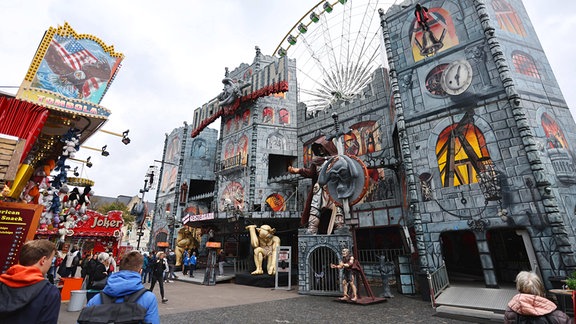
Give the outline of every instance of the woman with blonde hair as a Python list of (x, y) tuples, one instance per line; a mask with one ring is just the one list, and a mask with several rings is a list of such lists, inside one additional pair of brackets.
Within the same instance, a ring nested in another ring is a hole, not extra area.
[(560, 310), (558, 310), (556, 305), (551, 301), (546, 298), (545, 289), (542, 280), (534, 273), (526, 271), (521, 271), (516, 278), (516, 287), (519, 293), (512, 298), (508, 304), (504, 316), (505, 323), (539, 323), (540, 320), (544, 323), (556, 323), (560, 324), (569, 323), (573, 323), (573, 320)]

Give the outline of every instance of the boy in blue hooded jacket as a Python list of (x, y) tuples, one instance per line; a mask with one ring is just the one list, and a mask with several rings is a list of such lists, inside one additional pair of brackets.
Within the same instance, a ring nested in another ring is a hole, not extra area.
[[(117, 298), (116, 303), (123, 302), (123, 297), (136, 292), (144, 288), (140, 273), (142, 269), (143, 262), (143, 256), (137, 251), (132, 251), (125, 254), (120, 263), (120, 271), (112, 273), (108, 278), (107, 283), (102, 292), (114, 298)], [(147, 291), (135, 302), (147, 309), (145, 320), (146, 323), (159, 324), (160, 321), (156, 296), (152, 292)], [(102, 302), (100, 294), (97, 294), (87, 303), (86, 307), (101, 304)]]

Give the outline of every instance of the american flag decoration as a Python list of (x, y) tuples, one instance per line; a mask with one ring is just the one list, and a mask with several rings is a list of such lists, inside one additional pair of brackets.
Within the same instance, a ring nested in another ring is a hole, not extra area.
[(70, 38), (66, 38), (59, 35), (55, 35), (52, 41), (52, 46), (54, 46), (66, 64), (75, 70), (80, 70), (84, 64), (93, 63), (99, 62), (97, 61), (99, 60), (95, 57), (78, 42), (74, 39)]

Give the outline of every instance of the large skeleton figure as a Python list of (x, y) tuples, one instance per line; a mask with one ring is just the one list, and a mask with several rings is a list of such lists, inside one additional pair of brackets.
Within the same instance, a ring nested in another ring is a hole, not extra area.
[(263, 225), (259, 228), (256, 228), (256, 225), (249, 225), (245, 227), (250, 232), (251, 244), (254, 249), (254, 261), (257, 269), (250, 274), (254, 275), (263, 274), (262, 264), (264, 259), (267, 259), (267, 273), (270, 275), (276, 275), (277, 254), (277, 250), (280, 245), (280, 239), (274, 235), (275, 229), (270, 227), (269, 225)]

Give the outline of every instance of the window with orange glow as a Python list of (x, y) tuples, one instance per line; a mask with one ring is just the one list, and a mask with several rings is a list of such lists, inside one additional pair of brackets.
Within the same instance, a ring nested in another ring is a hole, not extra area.
[(448, 127), (439, 135), (436, 146), (436, 152), (438, 165), (443, 188), (446, 187), (456, 186), (478, 182), (478, 174), (482, 169), (482, 162), (490, 160), (484, 136), (478, 128), (470, 122), (466, 124), (454, 124)]
[(518, 14), (514, 8), (510, 4), (503, 0), (495, 0), (492, 2), (492, 6), (495, 12), (497, 22), (501, 29), (505, 30), (509, 32), (517, 34), (524, 37), (527, 35), (526, 31)]

